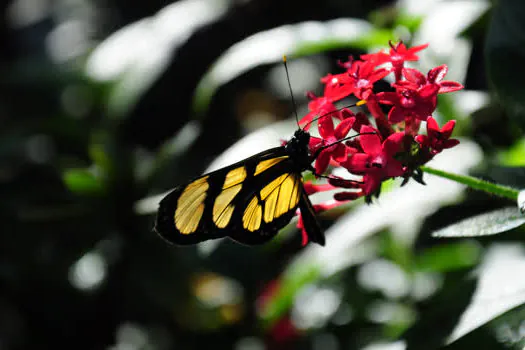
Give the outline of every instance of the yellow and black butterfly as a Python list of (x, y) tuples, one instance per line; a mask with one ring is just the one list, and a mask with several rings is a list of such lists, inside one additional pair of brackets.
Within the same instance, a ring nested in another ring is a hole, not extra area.
[(315, 171), (311, 165), (316, 155), (311, 155), (308, 149), (310, 134), (300, 128), (285, 145), (267, 150), (232, 165), (204, 175), (176, 188), (161, 200), (156, 221), (155, 229), (163, 238), (172, 243), (180, 245), (193, 244), (210, 239), (229, 237), (238, 242), (250, 245), (262, 244), (273, 238), (279, 230), (289, 223), (299, 207), (309, 240), (321, 245), (325, 245), (325, 238), (315, 217), (315, 211), (304, 189), (301, 173), (306, 170)]

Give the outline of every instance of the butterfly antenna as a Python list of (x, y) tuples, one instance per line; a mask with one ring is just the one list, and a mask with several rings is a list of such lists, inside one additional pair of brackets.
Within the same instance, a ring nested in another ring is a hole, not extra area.
[(290, 80), (289, 72), (287, 64), (287, 60), (286, 55), (283, 55), (283, 61), (285, 69), (287, 80), (289, 90), (293, 107), (297, 124), (300, 129), (299, 123), (299, 120), (297, 111), (297, 107), (294, 96)]

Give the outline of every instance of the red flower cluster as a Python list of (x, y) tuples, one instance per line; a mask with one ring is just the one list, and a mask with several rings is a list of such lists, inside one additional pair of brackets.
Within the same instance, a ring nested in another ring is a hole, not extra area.
[[(418, 61), (416, 53), (426, 48), (428, 44), (408, 48), (401, 42), (395, 44), (391, 43), (389, 52), (380, 52), (361, 56), (359, 60), (351, 58), (346, 62), (340, 64), (346, 71), (339, 74), (330, 74), (320, 79), (324, 86), (324, 96), (318, 97), (309, 92), (309, 113), (298, 122), (307, 130), (317, 117), (320, 138), (311, 136), (310, 151), (313, 155), (321, 149), (315, 161), (315, 172), (322, 175), (330, 166), (346, 168), (350, 174), (361, 176), (361, 181), (346, 180), (332, 177), (327, 185), (316, 185), (305, 183), (308, 194), (340, 188), (348, 189), (333, 196), (338, 201), (348, 201), (364, 196), (368, 202), (378, 194), (383, 181), (396, 177), (403, 177), (407, 182), (411, 177), (423, 184), (419, 167), (427, 162), (444, 149), (457, 145), (460, 141), (450, 138), (456, 121), (449, 121), (440, 129), (432, 114), (436, 110), (438, 94), (460, 90), (464, 87), (456, 82), (443, 80), (448, 70), (446, 65), (431, 69), (426, 76), (416, 69), (405, 67), (405, 61)], [(361, 112), (356, 114), (347, 108), (336, 109), (335, 102), (352, 95), (366, 105), (371, 118)], [(391, 86), (393, 91), (383, 92), (374, 92), (374, 83), (391, 74), (395, 77)], [(344, 142), (336, 142), (346, 137), (352, 129), (361, 135)], [(317, 211), (323, 211), (338, 204), (322, 204), (314, 206)], [(303, 232), (303, 244), (307, 244), (307, 236), (300, 217), (298, 226)], [(426, 134), (419, 134), (421, 122), (426, 122)], [(382, 107), (390, 108), (388, 114), (384, 113)], [(339, 120), (338, 126), (334, 126), (334, 119)]]

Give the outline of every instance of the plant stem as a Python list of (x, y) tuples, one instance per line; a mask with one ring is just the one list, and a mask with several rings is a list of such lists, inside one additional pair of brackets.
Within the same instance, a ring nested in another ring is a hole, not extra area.
[(484, 191), (491, 194), (510, 199), (516, 201), (518, 196), (519, 190), (506, 186), (490, 182), (473, 177), (469, 176), (450, 173), (440, 170), (425, 166), (421, 166), (421, 170), (428, 173), (445, 178), (464, 184), (474, 189)]

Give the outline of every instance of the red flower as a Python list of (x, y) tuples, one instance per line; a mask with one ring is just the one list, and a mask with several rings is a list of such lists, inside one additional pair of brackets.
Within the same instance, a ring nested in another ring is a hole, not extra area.
[(390, 47), (389, 53), (381, 52), (370, 54), (362, 55), (360, 59), (367, 60), (372, 60), (376, 62), (376, 66), (387, 62), (391, 63), (397, 80), (401, 80), (401, 72), (404, 66), (404, 61), (416, 61), (420, 58), (414, 53), (416, 53), (428, 47), (428, 43), (407, 49), (403, 42), (401, 41), (396, 44), (389, 42)]
[(393, 85), (396, 89), (396, 93), (390, 92), (379, 93), (378, 97), (381, 103), (394, 105), (389, 114), (389, 119), (390, 123), (396, 123), (411, 117), (424, 121), (432, 114), (436, 107), (437, 103), (437, 94), (456, 91), (464, 88), (461, 84), (451, 81), (442, 81), (449, 69), (446, 65), (433, 68), (429, 71), (426, 77), (416, 69), (408, 68), (403, 68), (402, 71), (406, 80), (402, 81), (398, 81)]
[(349, 77), (351, 82), (354, 87), (354, 93), (357, 98), (361, 100), (366, 100), (372, 92), (373, 84), (387, 76), (390, 72), (388, 69), (384, 68), (375, 69), (377, 64), (373, 61), (355, 61), (348, 70)]
[(322, 79), (327, 82), (332, 81), (332, 82), (336, 81), (345, 88), (340, 88), (339, 91), (344, 91), (345, 95), (338, 98), (340, 99), (347, 96), (352, 93), (360, 100), (366, 100), (372, 92), (373, 84), (388, 75), (391, 72), (385, 68), (376, 69), (377, 63), (372, 60), (363, 61), (350, 59), (349, 61), (341, 64), (343, 67), (347, 68), (347, 72), (336, 76), (329, 75)]
[(431, 149), (430, 153), (434, 155), (440, 152), (444, 149), (450, 148), (455, 146), (459, 144), (459, 140), (455, 139), (449, 139), (452, 133), (455, 126), (455, 120), (448, 121), (440, 130), (439, 126), (434, 118), (431, 117), (427, 119), (427, 135), (420, 135), (416, 136), (415, 140), (423, 147), (430, 147)]
[(361, 128), (361, 133), (367, 133), (360, 136), (360, 143), (364, 153), (357, 153), (350, 156), (345, 162), (341, 163), (349, 172), (363, 176), (363, 185), (361, 187), (366, 195), (373, 193), (380, 185), (383, 180), (393, 177), (404, 175), (404, 169), (402, 163), (395, 159), (394, 155), (400, 151), (403, 144), (404, 133), (400, 132), (390, 135), (385, 141), (381, 143), (381, 139), (376, 129), (366, 125)]
[(453, 92), (462, 89), (463, 85), (453, 81), (442, 81), (448, 71), (448, 67), (445, 64), (432, 69), (428, 72), (426, 77), (418, 70), (410, 68), (403, 68), (403, 75), (406, 80), (398, 82), (394, 85), (408, 87), (415, 89), (419, 89), (427, 85), (434, 85), (438, 87), (438, 94), (441, 93)]
[(437, 94), (439, 90), (439, 86), (432, 84), (428, 84), (418, 89), (417, 89), (412, 86), (396, 86), (396, 92), (382, 92), (377, 94), (377, 97), (380, 103), (393, 105), (388, 115), (388, 119), (391, 124), (399, 123), (400, 122), (407, 118), (413, 118), (425, 121), (435, 110), (437, 103)]
[(328, 116), (329, 117), (324, 117), (319, 120), (318, 128), (321, 138), (315, 137), (310, 137), (310, 148), (312, 155), (319, 151), (323, 147), (327, 147), (320, 151), (315, 162), (315, 170), (317, 174), (321, 174), (325, 172), (329, 164), (331, 159), (337, 162), (345, 161), (347, 154), (347, 146), (340, 142), (337, 142), (345, 137), (351, 129), (356, 118), (352, 117), (343, 120), (334, 128), (332, 117)]
[(308, 105), (308, 108), (310, 112), (306, 115), (299, 121), (299, 125), (303, 125), (304, 130), (308, 131), (311, 125), (313, 118), (317, 116), (328, 116), (331, 112), (335, 112), (337, 110), (333, 103), (331, 98), (325, 96), (319, 97), (315, 96), (312, 92), (308, 92), (307, 95), (310, 100), (311, 100)]
[(329, 74), (322, 78), (321, 77), (321, 81), (325, 86), (324, 94), (329, 100), (333, 101), (337, 101), (342, 99), (348, 96), (354, 92), (354, 87), (348, 83), (348, 77), (345, 73), (335, 75)]

